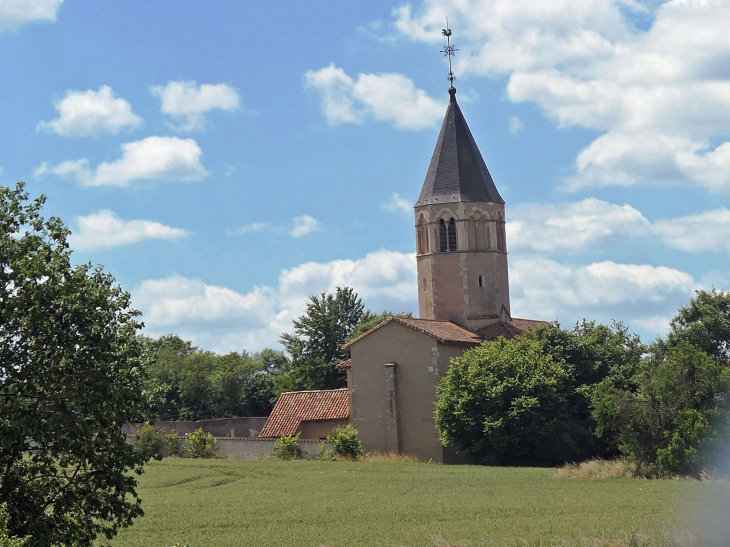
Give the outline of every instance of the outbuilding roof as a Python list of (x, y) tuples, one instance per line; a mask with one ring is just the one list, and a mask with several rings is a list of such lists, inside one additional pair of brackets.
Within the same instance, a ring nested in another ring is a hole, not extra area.
[(276, 403), (259, 437), (279, 437), (283, 435), (295, 435), (302, 421), (347, 419), (349, 415), (347, 389), (327, 390), (288, 392), (282, 393)]

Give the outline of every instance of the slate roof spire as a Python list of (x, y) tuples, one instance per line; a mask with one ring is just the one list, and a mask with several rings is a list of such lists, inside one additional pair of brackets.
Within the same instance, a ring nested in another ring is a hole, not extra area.
[(496, 187), (456, 100), (456, 90), (452, 85), (449, 89), (449, 102), (434, 151), (423, 186), (415, 207), (433, 204), (458, 202), (460, 201), (505, 203)]

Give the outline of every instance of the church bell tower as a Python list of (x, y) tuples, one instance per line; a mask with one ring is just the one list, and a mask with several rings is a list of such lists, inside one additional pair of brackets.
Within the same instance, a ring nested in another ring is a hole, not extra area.
[[(414, 207), (416, 228), (419, 316), (426, 319), (449, 320), (473, 331), (500, 321), (511, 323), (505, 226), (505, 202), (500, 196), (456, 100), (456, 90), (452, 85), (449, 89), (449, 103), (420, 195)], [(453, 85), (453, 73), (449, 73)]]

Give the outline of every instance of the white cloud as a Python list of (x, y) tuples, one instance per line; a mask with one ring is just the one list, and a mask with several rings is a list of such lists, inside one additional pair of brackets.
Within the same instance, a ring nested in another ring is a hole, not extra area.
[[(333, 291), (338, 286), (351, 286), (362, 298), (366, 306), (375, 309), (413, 310), (417, 309), (416, 260), (413, 254), (379, 250), (358, 260), (337, 260), (325, 263), (306, 263), (281, 272), (277, 286), (259, 286), (245, 293), (176, 275), (161, 279), (144, 281), (132, 291), (132, 304), (143, 312), (146, 334), (153, 336), (174, 332), (206, 348), (222, 351), (246, 349), (252, 351), (277, 344), (280, 332), (291, 332), (291, 321), (303, 314), (310, 295)], [(584, 317), (607, 322), (615, 318), (656, 335), (666, 331), (666, 318), (671, 317), (679, 306), (687, 302), (696, 284), (690, 275), (671, 268), (609, 262), (601, 262), (583, 266), (567, 265), (543, 258), (523, 258), (511, 260), (510, 277), (513, 312), (514, 316), (550, 320), (558, 318), (567, 326)]]
[(237, 91), (227, 84), (203, 84), (199, 85), (194, 81), (171, 81), (165, 86), (155, 86), (151, 88), (151, 93), (161, 99), (161, 112), (172, 116), (177, 121), (176, 128), (182, 131), (191, 131), (203, 129), (205, 125), (205, 113), (211, 110), (218, 109), (226, 111), (232, 111), (238, 109), (240, 104), (240, 98)]
[(661, 237), (666, 245), (689, 252), (720, 251), (730, 252), (730, 210), (723, 208), (708, 211), (695, 215), (656, 221), (654, 225), (654, 233)]
[(104, 249), (136, 243), (148, 239), (160, 239), (173, 240), (187, 236), (186, 230), (169, 227), (157, 222), (146, 220), (122, 220), (113, 212), (109, 210), (102, 210), (87, 216), (80, 216), (75, 219), (79, 229), (73, 231), (69, 241), (71, 248), (77, 251), (91, 251)]
[(162, 279), (144, 281), (132, 291), (133, 305), (143, 312), (146, 334), (153, 336), (174, 332), (204, 347), (222, 352), (243, 349), (253, 351), (277, 344), (280, 333), (291, 330), (291, 322), (304, 312), (310, 295), (332, 291), (338, 286), (352, 286), (369, 306), (412, 309), (415, 305), (415, 255), (384, 251), (379, 251), (359, 260), (338, 260), (327, 263), (307, 263), (281, 272), (278, 287), (261, 286), (243, 294), (224, 287), (210, 285), (198, 279), (191, 279), (175, 275)]
[(305, 73), (305, 87), (317, 91), (321, 96), (323, 112), (329, 124), (334, 125), (345, 123), (362, 123), (370, 118), (392, 123), (400, 129), (417, 130), (436, 125), (443, 116), (444, 105), (428, 96), (425, 91), (416, 88), (411, 80), (401, 74), (394, 73), (374, 74), (359, 74), (355, 80), (342, 69), (332, 64), (317, 71), (311, 70)]
[(512, 116), (508, 123), (508, 129), (509, 133), (513, 135), (516, 134), (524, 128), (523, 122), (516, 116)]
[(510, 251), (567, 254), (603, 250), (623, 241), (643, 237), (658, 237), (667, 246), (689, 252), (730, 252), (730, 210), (722, 208), (688, 216), (650, 221), (639, 211), (628, 204), (620, 206), (592, 198), (564, 204), (526, 204), (513, 207), (512, 220), (507, 223), (507, 238)]
[(574, 253), (602, 249), (621, 241), (650, 234), (651, 229), (649, 221), (636, 209), (628, 205), (619, 206), (592, 198), (588, 198), (579, 202), (556, 205), (528, 204), (513, 208), (512, 216), (515, 220), (507, 222), (507, 240), (509, 249), (522, 251), (527, 250), (546, 253)]
[(389, 201), (383, 204), (382, 204), (381, 208), (386, 211), (393, 212), (400, 212), (408, 216), (413, 215), (413, 206), (409, 201), (402, 197), (397, 193), (393, 193)]
[(38, 122), (37, 129), (51, 132), (64, 136), (89, 136), (103, 133), (116, 134), (123, 129), (133, 129), (141, 125), (142, 119), (132, 112), (131, 105), (123, 99), (115, 97), (112, 89), (108, 86), (101, 86), (97, 92), (92, 90), (82, 91), (68, 91), (63, 99), (54, 103), (55, 108), (59, 114), (58, 118), (49, 122), (44, 121)]
[(687, 302), (697, 284), (689, 274), (675, 269), (659, 266), (628, 264), (619, 264), (609, 261), (580, 266), (562, 264), (546, 258), (519, 258), (511, 260), (509, 273), (513, 316), (549, 320), (559, 318), (565, 325), (584, 318), (597, 319), (604, 322), (616, 319), (647, 329), (652, 325), (657, 326), (655, 318), (671, 316), (679, 306)]
[(174, 137), (164, 137), (152, 136), (139, 141), (122, 144), (122, 157), (114, 162), (103, 162), (95, 168), (91, 168), (88, 159), (66, 161), (54, 166), (44, 163), (35, 170), (35, 177), (49, 174), (72, 179), (85, 186), (127, 186), (131, 181), (163, 179), (186, 181), (200, 180), (208, 175), (200, 160), (202, 153), (194, 139), (182, 139)]
[[(533, 102), (560, 127), (581, 126), (605, 133), (578, 156), (574, 175), (567, 180), (569, 190), (595, 185), (665, 184), (697, 184), (713, 191), (730, 191), (730, 142), (711, 148), (710, 137), (725, 137), (730, 123), (730, 33), (730, 0), (673, 0), (656, 4), (629, 0), (560, 0), (536, 3), (528, 0), (423, 0), (415, 10), (407, 4), (394, 11), (396, 27), (410, 39), (437, 42), (446, 13), (459, 33), (454, 36), (459, 47), (456, 72), (507, 76), (507, 97), (514, 102)], [(632, 20), (637, 13), (654, 22), (645, 30), (634, 27)]]
[(276, 226), (271, 223), (267, 222), (259, 222), (231, 229), (226, 230), (226, 235), (233, 236), (264, 231), (278, 231), (279, 227)]
[(24, 24), (36, 21), (55, 21), (58, 10), (63, 2), (63, 0), (0, 0), (0, 32), (18, 27)]
[(321, 231), (322, 227), (318, 221), (309, 215), (296, 216), (292, 221), (292, 226), (288, 234), (293, 237), (301, 237), (317, 231)]

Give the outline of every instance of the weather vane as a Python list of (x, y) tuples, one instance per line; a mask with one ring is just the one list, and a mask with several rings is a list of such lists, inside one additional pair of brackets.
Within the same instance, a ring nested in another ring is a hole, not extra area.
[(450, 82), (453, 88), (453, 81), (456, 79), (453, 73), (452, 68), (452, 64), (451, 59), (455, 54), (455, 52), (459, 50), (454, 46), (450, 44), (450, 36), (453, 34), (448, 24), (448, 18), (446, 18), (446, 28), (442, 29), (442, 36), (447, 36), (447, 44), (441, 52), (448, 57), (449, 63), (449, 73), (447, 78)]

